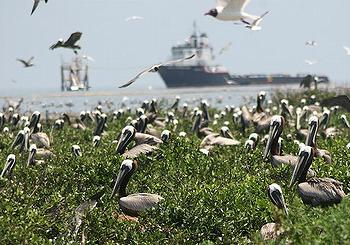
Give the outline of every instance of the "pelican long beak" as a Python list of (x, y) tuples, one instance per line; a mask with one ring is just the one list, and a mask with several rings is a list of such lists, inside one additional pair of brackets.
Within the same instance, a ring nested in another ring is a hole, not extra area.
[(123, 181), (124, 181), (125, 177), (129, 171), (128, 168), (123, 166), (120, 170), (117, 177), (115, 184), (112, 191), (111, 198), (117, 193), (115, 192), (118, 192)]
[(125, 133), (121, 135), (119, 140), (118, 143), (116, 150), (117, 153), (122, 154), (123, 154), (130, 140), (131, 134), (130, 132), (125, 132)]
[(271, 193), (271, 198), (273, 198), (273, 199), (276, 203), (278, 207), (283, 208), (283, 209), (287, 216), (288, 214), (288, 210), (285, 203), (284, 198), (282, 194), (282, 193), (275, 191)]
[(264, 153), (263, 158), (265, 160), (266, 160), (268, 156), (271, 151), (271, 149), (273, 142), (277, 140), (277, 133), (280, 126), (278, 123), (274, 122), (272, 126), (270, 126), (269, 136)]
[(28, 160), (27, 164), (29, 165), (33, 165), (34, 164), (34, 160), (35, 152), (33, 149), (29, 154)]
[(201, 116), (197, 115), (196, 115), (194, 123), (192, 129), (193, 132), (197, 132), (199, 128), (201, 120)]
[(300, 151), (299, 156), (298, 162), (294, 169), (289, 186), (290, 187), (292, 187), (298, 180), (303, 181), (303, 178), (306, 178), (306, 174), (311, 164), (313, 159), (313, 155), (312, 148), (309, 146), (305, 146), (305, 148)]
[(287, 105), (283, 103), (280, 105), (282, 106), (282, 110), (290, 116), (292, 116), (290, 111)]
[(38, 116), (36, 115), (38, 114), (34, 114), (31, 119), (30, 121), (29, 128), (34, 128), (34, 127), (37, 123), (39, 120)]
[(308, 134), (306, 139), (306, 143), (304, 143), (308, 146), (315, 146), (316, 142), (316, 139), (318, 127), (316, 123), (312, 123), (310, 126)]

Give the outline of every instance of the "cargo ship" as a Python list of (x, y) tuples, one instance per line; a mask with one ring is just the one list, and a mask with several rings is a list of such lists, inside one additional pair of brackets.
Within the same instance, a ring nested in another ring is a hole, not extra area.
[[(223, 86), (236, 85), (251, 85), (264, 84), (268, 85), (281, 84), (287, 84), (300, 83), (307, 74), (299, 74), (294, 76), (285, 74), (261, 74), (239, 75), (231, 75), (225, 67), (214, 63), (215, 59), (213, 49), (209, 42), (208, 37), (206, 33), (198, 33), (194, 24), (194, 30), (192, 35), (187, 39), (185, 43), (174, 46), (171, 48), (172, 60), (181, 59), (195, 53), (196, 55), (193, 59), (184, 61), (185, 62), (162, 66), (161, 66), (158, 72), (168, 88), (191, 87)], [(321, 82), (328, 84), (329, 80), (327, 76), (316, 75)]]

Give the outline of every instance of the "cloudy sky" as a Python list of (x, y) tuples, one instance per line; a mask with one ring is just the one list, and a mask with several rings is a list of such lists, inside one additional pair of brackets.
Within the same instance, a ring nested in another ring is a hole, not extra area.
[[(1, 44), (0, 49), (0, 71), (1, 97), (15, 91), (26, 91), (30, 93), (59, 90), (60, 75), (59, 70), (61, 59), (70, 60), (73, 51), (61, 49), (52, 51), (47, 48), (59, 38), (67, 38), (72, 32), (79, 31), (83, 32), (81, 43), (83, 53), (91, 56), (97, 61), (91, 64), (90, 81), (94, 90), (118, 90), (117, 86), (148, 65), (169, 59), (171, 46), (184, 40), (192, 31), (192, 24), (195, 20), (199, 29), (206, 32), (217, 51), (228, 42), (232, 42), (232, 48), (216, 61), (224, 65), (233, 73), (241, 74), (248, 73), (284, 73), (313, 72), (328, 75), (332, 80), (342, 83), (350, 80), (350, 56), (346, 56), (343, 45), (350, 46), (350, 0), (295, 0), (291, 1), (281, 0), (252, 0), (246, 11), (258, 15), (269, 9), (270, 13), (262, 22), (263, 30), (259, 32), (252, 32), (229, 22), (221, 22), (202, 14), (216, 5), (214, 0), (49, 0), (48, 4), (41, 3), (34, 15), (30, 16), (32, 0), (12, 0), (3, 2), (0, 11)], [(150, 85), (156, 88), (164, 87), (160, 78), (155, 74), (144, 77), (129, 89), (145, 89)], [(28, 58), (35, 55), (35, 67), (24, 70), (15, 58)], [(125, 22), (125, 18), (132, 15), (144, 16), (143, 21)], [(316, 40), (319, 45), (315, 48), (306, 47), (304, 43), (308, 40)], [(305, 59), (318, 61), (317, 65), (309, 66), (304, 63)]]

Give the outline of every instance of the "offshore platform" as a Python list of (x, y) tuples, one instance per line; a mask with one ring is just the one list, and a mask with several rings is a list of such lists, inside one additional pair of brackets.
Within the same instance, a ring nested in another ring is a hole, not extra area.
[(64, 62), (62, 59), (60, 68), (61, 72), (61, 91), (88, 91), (90, 87), (89, 84), (89, 78), (88, 74), (89, 68), (87, 61), (84, 57), (76, 53), (75, 54), (75, 55), (71, 61), (70, 63)]

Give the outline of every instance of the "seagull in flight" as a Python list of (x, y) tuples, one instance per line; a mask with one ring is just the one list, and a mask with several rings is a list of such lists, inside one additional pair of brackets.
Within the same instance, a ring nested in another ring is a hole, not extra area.
[(77, 43), (80, 39), (82, 35), (82, 33), (80, 32), (74, 32), (76, 33), (72, 33), (67, 41), (62, 40), (64, 39), (59, 39), (56, 43), (50, 46), (50, 49), (53, 50), (60, 47), (65, 48), (69, 48), (74, 50), (75, 49), (80, 49), (82, 48), (78, 45), (76, 45), (76, 41)]
[(26, 60), (21, 59), (17, 59), (17, 61), (21, 62), (24, 66), (24, 68), (26, 68), (34, 66), (33, 62), (32, 62), (34, 58), (34, 56), (33, 56), (31, 57), (30, 58), (30, 59), (26, 61)]
[(205, 15), (209, 15), (219, 20), (226, 21), (245, 21), (244, 23), (249, 22), (247, 23), (252, 23), (260, 18), (259, 17), (259, 16), (252, 15), (245, 12), (244, 10), (247, 5), (250, 1), (251, 0), (216, 0), (217, 4), (218, 5), (214, 8), (208, 11)]
[(318, 45), (316, 41), (312, 40), (308, 40), (310, 41), (306, 41), (305, 44), (307, 46), (313, 46), (314, 47)]
[(144, 20), (143, 19), (143, 17), (139, 16), (130, 16), (126, 18), (125, 17), (125, 21), (129, 22), (130, 21)]
[(309, 65), (313, 65), (319, 62), (316, 60), (304, 60), (305, 63)]
[(123, 85), (118, 88), (124, 88), (129, 86), (133, 83), (139, 78), (145, 74), (151, 72), (158, 72), (161, 66), (163, 66), (178, 63), (182, 62), (186, 60), (192, 59), (195, 55), (196, 54), (193, 54), (189, 56), (184, 58), (170, 61), (164, 63), (160, 63), (152, 66), (144, 70), (139, 73), (133, 78)]
[[(32, 0), (34, 1), (33, 6), (31, 13), (31, 15), (32, 15), (38, 6), (40, 1), (42, 0)], [(48, 1), (48, 0), (44, 0), (46, 4)]]
[(344, 50), (345, 50), (347, 55), (350, 56), (350, 48), (346, 46), (343, 46)]
[(246, 24), (246, 28), (247, 28), (253, 31), (258, 31), (262, 29), (262, 27), (258, 24), (260, 24), (264, 17), (265, 16), (270, 12), (268, 11), (267, 11), (251, 23), (248, 22), (243, 19), (242, 18), (242, 22)]

